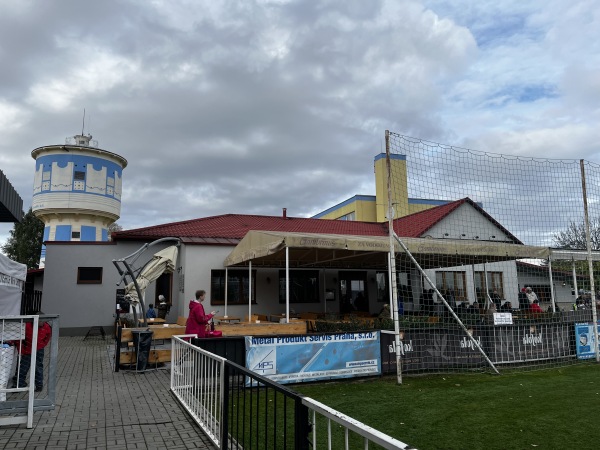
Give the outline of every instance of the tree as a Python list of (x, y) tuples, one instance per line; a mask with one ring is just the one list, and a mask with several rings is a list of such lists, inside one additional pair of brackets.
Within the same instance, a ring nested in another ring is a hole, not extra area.
[(124, 229), (116, 222), (114, 222), (110, 224), (108, 228), (108, 239), (110, 242), (112, 233), (115, 232), (121, 231)]
[[(570, 249), (587, 250), (587, 244), (585, 228), (585, 224), (583, 221), (579, 223), (570, 222), (566, 230), (558, 232), (553, 235), (554, 242), (558, 248)], [(590, 219), (590, 238), (592, 250), (600, 250), (600, 218)]]
[(28, 269), (35, 268), (39, 266), (44, 230), (44, 223), (34, 215), (31, 208), (25, 214), (21, 223), (15, 223), (6, 242), (2, 247), (2, 251), (10, 258), (16, 261), (27, 265)]
[[(554, 244), (559, 248), (564, 249), (587, 251), (587, 244), (585, 222), (583, 221), (579, 223), (570, 222), (567, 228), (563, 231), (558, 232), (553, 235)], [(576, 274), (584, 275), (589, 278), (589, 266), (587, 261), (554, 261), (553, 266), (554, 270), (571, 271), (574, 263)], [(592, 250), (600, 250), (600, 217), (594, 219), (590, 219), (590, 241)], [(593, 262), (594, 282), (597, 287), (599, 279), (597, 280), (599, 273), (598, 262)]]

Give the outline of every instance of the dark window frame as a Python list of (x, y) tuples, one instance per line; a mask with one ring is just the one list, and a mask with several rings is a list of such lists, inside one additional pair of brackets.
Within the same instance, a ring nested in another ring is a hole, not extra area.
[[(397, 298), (405, 303), (414, 303), (412, 288), (411, 273), (409, 270), (403, 271), (401, 270), (396, 272), (397, 294)], [(377, 286), (377, 303), (390, 303), (389, 295), (388, 280), (389, 275), (387, 271), (376, 271), (375, 279)]]
[[(103, 267), (77, 267), (77, 284), (102, 284), (103, 272)], [(98, 276), (93, 276), (95, 274)]]
[[(311, 269), (305, 270), (289, 270), (290, 286), (290, 304), (311, 303), (321, 303), (320, 277), (320, 271)], [(286, 304), (286, 281), (285, 270), (279, 270), (279, 304)]]
[[(239, 270), (228, 270), (227, 280), (228, 288), (227, 293), (228, 297), (227, 302), (228, 305), (248, 305), (247, 287), (249, 281), (248, 274), (248, 270), (241, 269)], [(210, 302), (211, 305), (225, 305), (225, 269), (219, 269), (217, 270), (211, 270), (211, 289), (210, 293), (211, 297)], [(256, 297), (256, 271), (252, 269), (252, 304), (257, 304)], [(241, 298), (239, 295), (240, 291), (242, 294)], [(241, 286), (241, 291), (237, 288)]]

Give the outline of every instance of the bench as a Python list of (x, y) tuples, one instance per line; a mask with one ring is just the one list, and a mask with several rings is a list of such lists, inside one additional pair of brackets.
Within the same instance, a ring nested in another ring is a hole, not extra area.
[(144, 330), (149, 329), (153, 332), (151, 348), (148, 363), (154, 365), (171, 361), (171, 347), (170, 342), (161, 345), (156, 342), (170, 339), (176, 335), (181, 335), (185, 334), (185, 327), (177, 324), (166, 324), (169, 326), (157, 325), (151, 325), (145, 328), (126, 328), (118, 327), (116, 335), (116, 346), (115, 361), (119, 361), (115, 365), (115, 371), (119, 371), (119, 365), (136, 365), (137, 357), (133, 344), (133, 335), (132, 330)]

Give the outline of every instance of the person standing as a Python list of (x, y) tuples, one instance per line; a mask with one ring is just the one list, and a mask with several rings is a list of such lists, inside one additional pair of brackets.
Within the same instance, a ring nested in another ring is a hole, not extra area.
[[(26, 378), (31, 366), (31, 360), (33, 336), (33, 322), (25, 322), (25, 339), (22, 341), (12, 341), (20, 355), (20, 363), (17, 371), (12, 380), (12, 387), (27, 387)], [(42, 391), (44, 382), (44, 349), (51, 339), (52, 329), (48, 323), (39, 321), (38, 327), (36, 359), (35, 374), (35, 391), (38, 392)]]
[(531, 287), (526, 287), (526, 295), (530, 305), (536, 303), (536, 300), (538, 304), (539, 302), (539, 300), (537, 294), (533, 291)]
[(206, 292), (203, 290), (197, 290), (195, 294), (195, 299), (190, 301), (189, 308), (189, 315), (186, 324), (186, 334), (195, 334), (200, 338), (205, 337), (207, 325), (212, 317), (216, 314), (216, 310), (207, 315), (202, 304), (205, 298)]
[(159, 301), (158, 309), (158, 318), (165, 319), (170, 310), (170, 303), (167, 303), (167, 302), (165, 298), (162, 294), (158, 296), (158, 303)]

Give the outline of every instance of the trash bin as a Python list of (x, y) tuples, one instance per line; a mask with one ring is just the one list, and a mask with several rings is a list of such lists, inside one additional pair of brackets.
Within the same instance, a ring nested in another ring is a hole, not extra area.
[(141, 371), (146, 370), (149, 360), (152, 341), (153, 331), (148, 329), (146, 330), (132, 330), (133, 341), (136, 354), (136, 371)]

